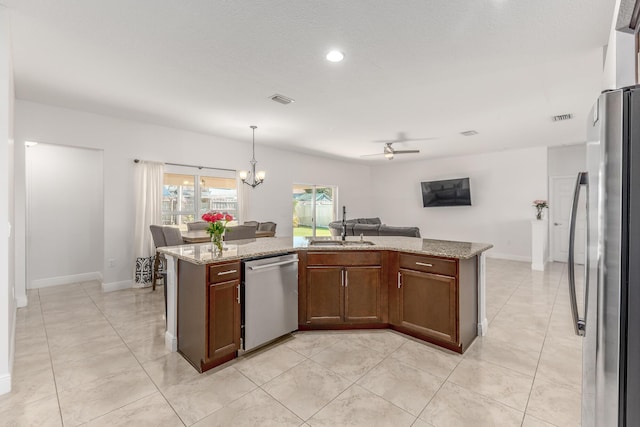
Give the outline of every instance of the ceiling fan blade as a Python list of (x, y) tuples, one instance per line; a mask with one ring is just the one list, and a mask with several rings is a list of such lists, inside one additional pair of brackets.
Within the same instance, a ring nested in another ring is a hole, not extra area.
[(360, 155), (361, 159), (363, 157), (377, 157), (384, 156), (384, 153), (375, 153), (377, 154), (372, 154)]
[(377, 143), (393, 143), (398, 141), (396, 140), (390, 139), (392, 140), (375, 140), (370, 142)]
[(421, 141), (434, 140), (439, 138), (437, 137), (428, 137), (426, 138), (413, 138), (405, 139), (398, 142), (411, 141)]
[(421, 152), (418, 150), (395, 150), (394, 149), (393, 154), (416, 154)]

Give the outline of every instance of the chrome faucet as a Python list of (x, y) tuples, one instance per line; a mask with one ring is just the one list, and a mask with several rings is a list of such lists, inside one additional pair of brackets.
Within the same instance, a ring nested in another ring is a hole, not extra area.
[(346, 206), (343, 206), (342, 219), (342, 229), (341, 240), (344, 241), (346, 240), (347, 231), (346, 214)]

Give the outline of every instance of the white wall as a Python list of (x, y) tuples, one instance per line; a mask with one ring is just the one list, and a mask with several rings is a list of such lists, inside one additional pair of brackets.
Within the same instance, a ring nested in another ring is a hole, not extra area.
[(576, 176), (578, 172), (586, 170), (586, 144), (576, 144), (576, 145), (549, 147), (548, 152), (548, 172), (549, 176)]
[[(532, 148), (412, 162), (390, 162), (372, 168), (373, 216), (379, 216), (384, 223), (391, 225), (419, 226), (423, 238), (429, 238), (491, 243), (495, 246), (487, 255), (520, 260), (531, 260), (531, 237), (530, 222), (534, 217), (533, 199), (547, 199), (547, 147)], [(424, 181), (458, 178), (470, 177), (472, 206), (423, 208), (420, 183)]]
[(102, 152), (98, 150), (53, 145), (41, 143), (26, 149), (28, 201), (28, 247), (27, 262), (28, 288), (33, 288), (102, 278), (104, 238), (103, 213)]
[[(103, 273), (105, 286), (112, 288), (130, 286), (134, 268), (132, 239), (134, 210), (133, 195), (133, 159), (139, 159), (236, 169), (248, 169), (251, 156), (251, 133), (247, 122), (247, 142), (230, 141), (207, 135), (154, 125), (108, 117), (84, 112), (18, 100), (16, 104), (16, 117), (15, 134), (17, 158), (24, 156), (24, 140), (103, 150), (104, 182), (104, 236)], [(292, 183), (314, 183), (339, 186), (340, 203), (350, 206), (353, 215), (366, 216), (370, 214), (370, 167), (273, 149), (260, 145), (260, 123), (258, 122), (256, 153), (258, 168), (267, 172), (267, 181), (255, 189), (248, 189), (251, 199), (247, 218), (262, 221), (270, 220), (278, 223), (277, 234), (283, 236), (292, 235)], [(24, 165), (18, 164), (16, 168), (17, 192), (24, 191)], [(108, 268), (104, 260), (115, 259), (115, 267)], [(16, 200), (20, 200), (21, 194), (16, 194)]]
[(11, 370), (13, 354), (15, 322), (15, 311), (13, 279), (14, 275), (13, 262), (14, 257), (13, 240), (13, 181), (11, 177), (13, 169), (13, 102), (14, 98), (10, 40), (9, 14), (6, 8), (0, 5), (0, 394), (6, 393), (11, 390)]

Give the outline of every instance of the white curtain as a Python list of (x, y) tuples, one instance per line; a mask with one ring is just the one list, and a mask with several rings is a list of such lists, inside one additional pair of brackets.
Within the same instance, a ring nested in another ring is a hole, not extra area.
[(136, 258), (135, 281), (135, 286), (145, 286), (151, 283), (153, 258), (155, 254), (155, 246), (150, 231), (150, 225), (162, 225), (161, 213), (164, 169), (164, 164), (155, 162), (140, 161), (134, 165), (134, 189), (136, 210), (135, 214), (134, 243), (134, 254)]

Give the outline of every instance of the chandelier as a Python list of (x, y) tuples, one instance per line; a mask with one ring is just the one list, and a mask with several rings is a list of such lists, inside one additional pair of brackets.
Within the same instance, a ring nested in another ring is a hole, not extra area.
[(252, 142), (252, 160), (250, 161), (251, 167), (251, 171), (246, 171), (244, 170), (239, 172), (239, 176), (243, 183), (248, 185), (254, 188), (263, 182), (266, 176), (266, 171), (260, 171), (256, 172), (256, 166), (257, 162), (255, 159), (255, 130), (258, 126), (252, 125), (250, 127), (253, 133)]

